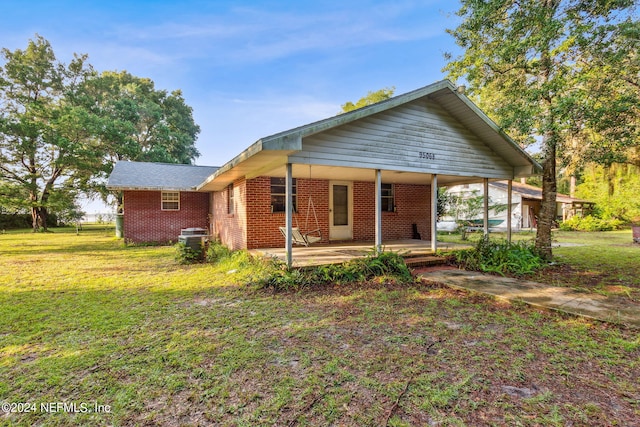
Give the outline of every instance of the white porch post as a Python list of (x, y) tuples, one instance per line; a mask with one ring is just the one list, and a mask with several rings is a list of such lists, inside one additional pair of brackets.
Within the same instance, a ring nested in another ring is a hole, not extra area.
[(431, 250), (435, 253), (437, 250), (437, 220), (438, 214), (437, 209), (438, 193), (437, 174), (432, 174), (431, 183), (431, 242)]
[(292, 187), (292, 166), (291, 162), (286, 164), (285, 187), (285, 208), (286, 214), (285, 219), (286, 235), (285, 242), (287, 267), (292, 267), (292, 214), (293, 210)]
[(484, 236), (488, 238), (489, 232), (489, 182), (488, 178), (484, 178), (484, 192), (483, 209), (484, 215), (483, 228)]
[(507, 210), (507, 240), (510, 244), (512, 240), (512, 180), (508, 180), (507, 191), (507, 203), (508, 205)]
[(382, 249), (382, 205), (382, 190), (381, 186), (382, 184), (381, 173), (381, 169), (376, 169), (375, 174), (375, 249), (377, 254), (381, 253)]

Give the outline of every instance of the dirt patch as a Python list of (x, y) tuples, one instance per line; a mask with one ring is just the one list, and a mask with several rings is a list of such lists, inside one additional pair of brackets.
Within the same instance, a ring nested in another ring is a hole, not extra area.
[(625, 280), (624, 276), (613, 270), (609, 270), (604, 272), (584, 270), (567, 264), (555, 264), (528, 277), (526, 279), (556, 286), (565, 286), (584, 289), (591, 291), (618, 293), (624, 293), (627, 289), (631, 289), (637, 296), (640, 296), (640, 286), (633, 281)]
[(414, 275), (418, 275), (422, 273), (435, 271), (448, 270), (454, 270), (458, 269), (457, 267), (448, 265), (439, 265), (437, 266), (430, 266), (420, 267), (413, 269), (412, 270), (412, 271)]

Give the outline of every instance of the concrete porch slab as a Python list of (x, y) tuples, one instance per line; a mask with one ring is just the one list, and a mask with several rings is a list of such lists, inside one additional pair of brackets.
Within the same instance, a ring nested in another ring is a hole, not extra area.
[[(372, 252), (374, 248), (374, 242), (336, 242), (329, 244), (319, 244), (308, 247), (298, 246), (293, 246), (293, 267), (300, 267), (341, 263), (357, 257), (363, 257)], [(422, 240), (396, 240), (383, 242), (383, 250), (397, 252), (415, 257), (433, 255), (430, 241)], [(249, 253), (270, 257), (276, 257), (282, 260), (286, 260), (286, 252), (284, 248), (263, 248), (250, 250)], [(445, 251), (464, 248), (470, 246), (451, 243), (438, 242), (438, 251)]]

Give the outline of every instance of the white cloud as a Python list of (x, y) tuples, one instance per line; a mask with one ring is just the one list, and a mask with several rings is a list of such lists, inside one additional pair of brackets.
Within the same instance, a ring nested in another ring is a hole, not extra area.
[(254, 63), (275, 60), (298, 54), (317, 51), (329, 52), (390, 42), (426, 40), (443, 32), (436, 16), (431, 24), (424, 22), (408, 25), (399, 18), (411, 13), (411, 3), (393, 6), (382, 6), (369, 10), (363, 10), (355, 14), (353, 10), (309, 11), (300, 13), (288, 12), (274, 12), (252, 8), (236, 8), (221, 15), (214, 15), (173, 17), (171, 21), (145, 26), (119, 25), (111, 35), (127, 50), (128, 45), (145, 46), (148, 51), (160, 50), (166, 54), (157, 56), (164, 61), (168, 60), (162, 56), (171, 55), (174, 60), (190, 57), (219, 58), (219, 62)]

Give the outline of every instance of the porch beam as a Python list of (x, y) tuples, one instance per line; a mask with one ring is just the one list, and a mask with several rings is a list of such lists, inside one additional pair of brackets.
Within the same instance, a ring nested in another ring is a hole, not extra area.
[(507, 185), (507, 206), (508, 204), (507, 211), (507, 240), (510, 244), (512, 240), (512, 180), (508, 180)]
[(382, 250), (382, 205), (382, 187), (381, 189), (382, 183), (381, 170), (376, 168), (375, 173), (375, 250), (377, 254), (380, 254)]
[(437, 220), (438, 214), (437, 210), (438, 192), (438, 185), (437, 174), (432, 174), (431, 181), (431, 216), (430, 220), (431, 224), (431, 250), (435, 253), (437, 250)]
[(292, 163), (286, 163), (285, 186), (285, 221), (286, 235), (285, 239), (286, 259), (287, 267), (292, 267), (292, 215), (293, 209), (292, 186)]
[(489, 233), (489, 179), (484, 177), (483, 184), (484, 189), (483, 206), (483, 232), (485, 237), (488, 237)]

